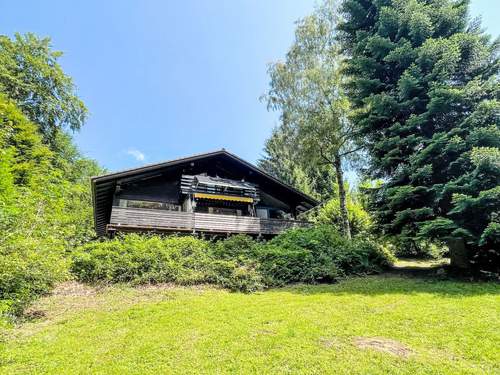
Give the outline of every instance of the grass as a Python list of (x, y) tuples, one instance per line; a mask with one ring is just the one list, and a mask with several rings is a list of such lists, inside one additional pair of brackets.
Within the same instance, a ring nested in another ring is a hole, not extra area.
[(5, 374), (32, 373), (73, 374), (239, 373), (248, 374), (286, 373), (421, 374), (500, 374), (500, 285), (491, 283), (473, 283), (415, 278), (393, 275), (350, 279), (334, 285), (296, 286), (252, 294), (231, 293), (207, 287), (182, 288), (169, 286), (140, 288), (112, 287), (97, 290), (77, 284), (68, 284), (53, 295), (39, 301), (30, 311), (38, 318), (10, 330), (0, 355), (0, 372)]

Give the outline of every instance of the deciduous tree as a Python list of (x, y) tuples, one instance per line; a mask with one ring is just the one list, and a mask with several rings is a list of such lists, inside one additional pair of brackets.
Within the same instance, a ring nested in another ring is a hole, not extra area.
[(72, 79), (64, 73), (58, 61), (63, 53), (52, 49), (49, 38), (40, 38), (31, 33), (24, 35), (16, 34), (13, 39), (6, 36), (0, 36), (0, 91), (14, 101), (33, 123), (37, 124), (46, 143), (53, 146), (58, 132), (62, 129), (78, 130), (83, 124), (87, 115), (87, 109), (77, 95)]
[(288, 134), (288, 142), (296, 148), (298, 155), (310, 165), (327, 164), (334, 168), (338, 187), (340, 211), (345, 235), (350, 239), (351, 233), (346, 204), (346, 193), (344, 185), (344, 170), (347, 158), (351, 157), (359, 149), (354, 143), (356, 135), (355, 125), (348, 120), (349, 103), (342, 90), (342, 77), (340, 70), (342, 59), (338, 43), (335, 38), (335, 28), (337, 24), (337, 13), (333, 2), (327, 1), (312, 14), (298, 22), (294, 42), (286, 56), (286, 61), (272, 64), (269, 69), (271, 79), (270, 88), (266, 96), (269, 108), (281, 111), (281, 125), (284, 134)]

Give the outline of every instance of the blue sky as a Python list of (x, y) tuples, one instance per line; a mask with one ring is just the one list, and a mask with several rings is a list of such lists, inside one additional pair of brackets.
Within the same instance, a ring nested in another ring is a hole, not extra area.
[[(61, 64), (66, 72), (73, 77), (79, 94), (89, 108), (90, 116), (85, 127), (74, 136), (81, 150), (111, 171), (225, 147), (252, 163), (261, 155), (264, 142), (277, 122), (277, 114), (268, 112), (259, 98), (265, 91), (268, 83), (267, 64), (283, 57), (292, 41), (295, 21), (313, 10), (314, 0), (216, 0), (78, 1), (0, 1), (0, 33), (9, 35), (31, 31), (39, 35), (52, 37), (53, 47), (64, 52)], [(500, 35), (500, 3), (492, 0), (472, 0), (471, 12), (473, 16), (482, 16), (484, 28), (494, 36)]]

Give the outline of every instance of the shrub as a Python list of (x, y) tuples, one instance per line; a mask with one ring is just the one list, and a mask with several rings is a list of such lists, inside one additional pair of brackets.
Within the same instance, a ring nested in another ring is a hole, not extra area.
[(367, 239), (355, 238), (350, 242), (338, 232), (335, 227), (323, 225), (312, 228), (305, 228), (293, 229), (283, 233), (258, 248), (259, 269), (268, 285), (281, 285), (292, 282), (305, 282), (309, 283), (331, 281), (345, 275), (378, 272), (392, 261), (391, 255), (374, 242)]
[(91, 243), (81, 247), (73, 255), (71, 270), (78, 279), (85, 282), (111, 282), (156, 283), (171, 282), (184, 285), (210, 283), (235, 291), (251, 292), (267, 286), (277, 286), (297, 282), (311, 283), (332, 281), (347, 275), (377, 272), (391, 262), (391, 256), (372, 240), (359, 238), (348, 241), (332, 226), (318, 226), (313, 228), (294, 229), (283, 233), (268, 242), (257, 242), (247, 236), (239, 235), (213, 243), (208, 241), (191, 237), (162, 237), (153, 235), (145, 236), (130, 234), (114, 239)]
[(222, 240), (216, 242), (213, 248), (213, 253), (216, 258), (237, 260), (241, 262), (245, 262), (250, 259), (254, 259), (255, 255), (256, 247), (259, 244), (250, 237), (246, 235), (239, 234), (231, 236), (226, 239)]
[(319, 237), (317, 228), (313, 229), (296, 229), (288, 231), (276, 237), (261, 247), (259, 253), (260, 269), (269, 285), (282, 285), (294, 282), (303, 282), (310, 283), (320, 281), (331, 281), (340, 276), (341, 272), (328, 252), (328, 240)]
[(91, 243), (81, 247), (73, 256), (71, 269), (78, 279), (85, 282), (121, 282), (144, 283), (159, 283), (172, 282), (183, 285), (206, 283), (217, 284), (232, 290), (253, 291), (260, 288), (260, 278), (252, 267), (246, 267), (233, 260), (215, 258), (210, 242), (192, 237), (177, 237), (143, 236), (135, 234), (131, 234), (114, 239)]
[[(355, 235), (369, 232), (372, 226), (372, 219), (369, 213), (365, 210), (361, 204), (351, 198), (348, 198), (346, 204), (351, 231), (352, 235)], [(320, 225), (329, 225), (334, 226), (337, 230), (341, 230), (342, 227), (341, 216), (338, 198), (334, 198), (327, 202), (324, 206), (320, 208), (315, 217), (310, 218)]]
[(211, 265), (208, 281), (214, 284), (219, 285), (232, 291), (239, 291), (247, 293), (263, 289), (264, 285), (262, 277), (256, 269), (254, 264), (250, 263), (246, 265), (240, 265), (237, 261), (214, 259)]
[(342, 257), (339, 257), (339, 264), (341, 268), (346, 275), (351, 274), (358, 274), (375, 273), (380, 272), (394, 263), (396, 259), (388, 249), (374, 240), (361, 237), (357, 237), (345, 247)]
[(182, 284), (190, 284), (204, 281), (204, 269), (208, 263), (208, 246), (206, 242), (192, 237), (172, 237), (162, 238), (158, 236), (142, 236), (135, 234), (130, 234), (116, 239), (90, 243), (81, 247), (73, 256), (72, 271), (80, 280), (88, 282), (104, 281), (115, 282), (149, 283), (170, 282), (176, 282)]
[(1, 308), (0, 315), (19, 315), (28, 304), (38, 296), (49, 292), (55, 283), (62, 281), (68, 277), (68, 271), (67, 262), (51, 248), (47, 246), (45, 247), (34, 241), (27, 241), (21, 242), (17, 242), (15, 247), (6, 246), (0, 247), (0, 302)]

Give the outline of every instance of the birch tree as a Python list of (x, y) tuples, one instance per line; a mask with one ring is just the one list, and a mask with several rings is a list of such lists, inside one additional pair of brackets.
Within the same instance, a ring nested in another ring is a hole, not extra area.
[(349, 103), (342, 89), (343, 85), (341, 72), (342, 58), (335, 33), (338, 18), (335, 4), (331, 1), (326, 1), (323, 5), (317, 8), (313, 13), (298, 22), (295, 34), (295, 40), (287, 54), (285, 61), (272, 63), (269, 68), (270, 86), (265, 96), (269, 109), (280, 111), (281, 127), (284, 133), (289, 134), (289, 143), (295, 147), (298, 155), (310, 165), (329, 164), (334, 167), (339, 193), (339, 202), (344, 234), (350, 239), (351, 234), (346, 205), (346, 193), (344, 181), (344, 168), (359, 150), (355, 142), (356, 136), (356, 126), (348, 120)]

